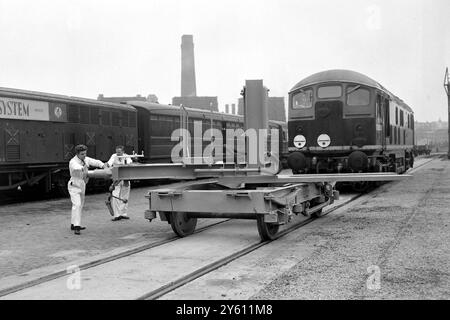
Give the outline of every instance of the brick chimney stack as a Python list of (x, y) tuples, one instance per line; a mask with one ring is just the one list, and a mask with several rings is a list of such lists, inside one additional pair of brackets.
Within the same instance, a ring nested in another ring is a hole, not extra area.
[(182, 35), (182, 41), (181, 48), (182, 54), (181, 61), (182, 65), (181, 76), (181, 97), (196, 97), (196, 86), (195, 69), (194, 52), (193, 35)]

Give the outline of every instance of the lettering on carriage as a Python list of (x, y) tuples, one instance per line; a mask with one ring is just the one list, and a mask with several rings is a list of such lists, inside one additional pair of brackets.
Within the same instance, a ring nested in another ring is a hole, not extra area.
[(0, 115), (12, 116), (25, 117), (29, 117), (30, 115), (30, 108), (29, 104), (23, 103), (25, 102), (15, 101), (8, 101), (0, 100)]
[(0, 118), (13, 119), (28, 120), (32, 120), (49, 121), (49, 103), (44, 101), (40, 101), (21, 99), (2, 97), (0, 97)]

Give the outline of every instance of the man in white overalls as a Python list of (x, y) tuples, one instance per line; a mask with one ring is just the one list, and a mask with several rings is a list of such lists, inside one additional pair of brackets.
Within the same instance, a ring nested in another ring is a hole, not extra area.
[[(118, 181), (114, 181), (113, 185), (110, 187), (110, 191), (112, 191), (112, 195), (111, 204), (113, 209), (114, 215), (113, 221), (117, 221), (123, 219), (130, 219), (127, 215), (128, 205), (128, 201), (130, 193), (130, 182), (127, 180), (122, 180)], [(124, 147), (120, 145), (116, 147), (116, 153), (112, 155), (110, 159), (107, 163), (108, 167), (113, 167), (117, 165), (129, 164), (133, 162), (130, 157), (122, 157), (128, 155), (124, 153)]]
[(75, 148), (76, 155), (69, 161), (69, 169), (71, 178), (68, 184), (68, 190), (72, 201), (71, 224), (71, 230), (75, 230), (75, 234), (79, 235), (81, 230), (85, 229), (85, 227), (81, 227), (81, 220), (82, 210), (84, 205), (86, 185), (89, 179), (88, 176), (88, 168), (91, 166), (100, 168), (104, 168), (106, 166), (102, 161), (87, 157), (87, 147), (84, 145), (77, 145)]

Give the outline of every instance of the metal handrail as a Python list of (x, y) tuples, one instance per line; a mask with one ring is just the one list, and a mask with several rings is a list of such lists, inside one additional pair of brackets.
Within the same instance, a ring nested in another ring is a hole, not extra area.
[(188, 141), (186, 134), (186, 130), (188, 130), (189, 120), (189, 116), (188, 112), (185, 107), (181, 103), (180, 105), (180, 127), (182, 135), (180, 137), (182, 138), (183, 148), (183, 158), (190, 158), (190, 151)]

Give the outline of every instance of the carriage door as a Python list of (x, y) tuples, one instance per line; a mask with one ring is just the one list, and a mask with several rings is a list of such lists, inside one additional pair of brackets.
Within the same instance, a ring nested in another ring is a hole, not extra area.
[(383, 124), (383, 120), (385, 115), (383, 111), (383, 102), (382, 97), (378, 94), (377, 93), (376, 100), (376, 145), (381, 144), (381, 145), (384, 150), (386, 144), (385, 137), (385, 127)]
[(390, 121), (390, 109), (389, 100), (387, 99), (383, 99), (384, 103), (383, 102), (384, 118), (383, 134), (382, 145), (384, 150), (386, 148), (386, 144), (389, 144), (391, 140), (391, 130)]
[(65, 132), (63, 136), (63, 141), (64, 139), (63, 145), (64, 143), (63, 152), (63, 156), (65, 161), (69, 161), (75, 154), (74, 150), (75, 142), (75, 133), (69, 132)]
[(88, 152), (91, 157), (95, 158), (99, 157), (97, 156), (96, 143), (96, 135), (95, 131), (90, 131), (92, 132), (87, 131), (85, 135), (86, 146), (88, 147)]
[(11, 127), (7, 128), (5, 128), (5, 147), (6, 145), (5, 155), (6, 161), (20, 161), (20, 134), (19, 129), (15, 129)]
[(148, 157), (150, 156), (150, 147), (151, 137), (149, 132), (150, 116), (148, 112), (141, 108), (137, 108), (137, 120), (138, 124), (137, 129), (138, 138), (137, 141), (138, 153), (143, 151), (145, 156)]

